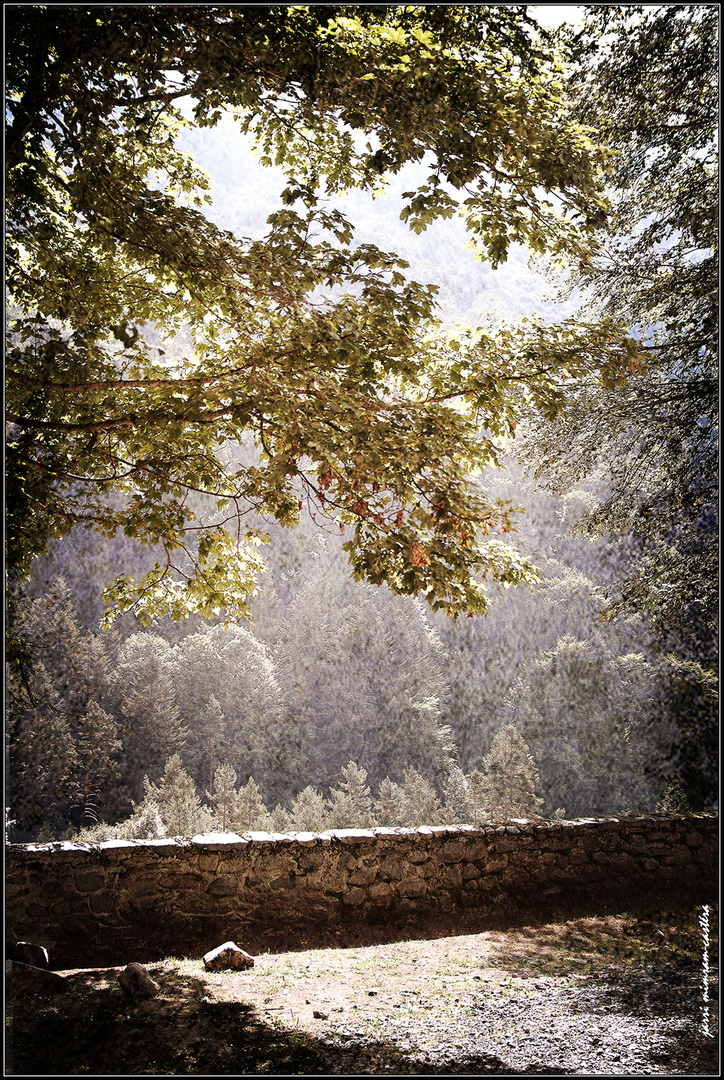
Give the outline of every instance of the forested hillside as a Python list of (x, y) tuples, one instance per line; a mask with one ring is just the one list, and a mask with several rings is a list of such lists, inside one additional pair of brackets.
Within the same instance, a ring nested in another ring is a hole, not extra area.
[(717, 802), (718, 472), (716, 92), (718, 11), (710, 6), (589, 8), (584, 28), (547, 33), (521, 7), (488, 5), (409, 8), (287, 7), (14, 8), (8, 13), (7, 706), (8, 834), (11, 839), (173, 835), (216, 829), (303, 829), (708, 808)]

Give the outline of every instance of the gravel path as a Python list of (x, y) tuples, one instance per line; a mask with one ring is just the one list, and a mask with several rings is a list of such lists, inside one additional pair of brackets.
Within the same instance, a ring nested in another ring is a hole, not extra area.
[(701, 937), (696, 912), (663, 914), (653, 921), (628, 915), (578, 918), (550, 924), (360, 946), (257, 953), (253, 969), (242, 972), (206, 972), (200, 960), (170, 958), (147, 967), (162, 988), (155, 998), (132, 1003), (120, 989), (115, 968), (68, 970), (68, 992), (46, 1000), (22, 997), (8, 1003), (8, 1044), (16, 1074), (311, 1075), (675, 1075), (718, 1076), (718, 946), (712, 934), (707, 1013), (710, 1037), (701, 1032), (703, 1005)]
[[(631, 1014), (620, 983), (597, 982), (586, 985), (566, 977), (534, 979), (508, 978), (493, 987), (481, 987), (480, 993), (451, 1020), (447, 1009), (438, 1017), (434, 998), (414, 994), (409, 1009), (381, 1020), (373, 1028), (340, 1020), (330, 1025), (330, 1048), (389, 1041), (416, 1065), (413, 1071), (426, 1064), (437, 1072), (448, 1066), (450, 1071), (467, 1072), (472, 1064), (478, 1073), (626, 1075), (668, 1074), (667, 1058), (680, 1052), (684, 1043), (692, 1060), (683, 1070), (697, 1072), (711, 1056), (709, 1074), (716, 1074), (716, 1062), (700, 1033), (695, 997), (700, 995), (698, 986), (686, 987), (684, 994), (672, 994), (662, 1016), (660, 994), (657, 1008), (647, 1002), (645, 990), (640, 1001), (644, 1015)], [(357, 1072), (390, 1071), (378, 1058), (373, 1069), (359, 1068)], [(346, 1057), (333, 1071), (345, 1071), (350, 1067)], [(646, 986), (646, 976), (642, 974), (640, 990)]]

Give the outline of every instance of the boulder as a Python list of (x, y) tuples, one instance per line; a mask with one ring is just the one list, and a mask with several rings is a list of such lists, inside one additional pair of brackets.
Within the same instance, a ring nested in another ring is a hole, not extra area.
[(117, 976), (118, 981), (125, 993), (134, 998), (150, 998), (156, 996), (160, 990), (160, 985), (153, 980), (142, 964), (131, 962)]
[(203, 956), (204, 963), (206, 970), (245, 970), (254, 966), (254, 958), (239, 947), (233, 941), (228, 941)]
[(6, 992), (10, 995), (47, 995), (65, 991), (68, 987), (68, 981), (62, 976), (49, 970), (20, 962), (14, 961), (6, 961)]
[(28, 942), (22, 941), (16, 943), (13, 952), (13, 959), (18, 962), (40, 968), (49, 969), (49, 957), (48, 950), (42, 946)]

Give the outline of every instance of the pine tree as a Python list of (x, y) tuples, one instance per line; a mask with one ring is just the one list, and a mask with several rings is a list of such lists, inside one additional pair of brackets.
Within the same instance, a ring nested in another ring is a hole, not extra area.
[[(212, 800), (214, 791), (214, 771), (217, 757), (224, 746), (224, 728), (225, 716), (217, 699), (212, 693), (199, 723), (198, 734), (201, 742), (205, 749), (208, 760), (209, 780), (209, 786), (208, 797)], [(237, 775), (235, 770), (230, 766), (234, 774), (234, 785)]]
[(486, 817), (488, 803), (486, 791), (486, 776), (476, 768), (466, 779), (467, 787), (467, 810), (472, 819), (472, 824), (477, 827)]
[(462, 769), (456, 765), (452, 765), (449, 770), (447, 775), (443, 782), (444, 813), (451, 823), (465, 823), (467, 819), (469, 806), (469, 788), (468, 781)]
[(7, 674), (7, 695), (8, 785), (10, 808), (16, 821), (15, 834), (19, 842), (36, 839), (41, 828), (50, 836), (68, 827), (71, 799), (70, 783), (76, 772), (77, 754), (64, 703), (44, 665), (38, 662), (23, 678), (18, 671), (10, 669)]
[(369, 828), (373, 823), (370, 790), (366, 784), (367, 772), (352, 761), (341, 769), (344, 779), (340, 786), (331, 790), (329, 800), (327, 804), (330, 816), (330, 826), (334, 828)]
[(143, 776), (162, 772), (165, 761), (175, 753), (185, 753), (186, 730), (181, 721), (178, 705), (176, 672), (173, 660), (173, 651), (167, 642), (157, 634), (146, 632), (131, 635), (123, 643), (118, 652), (112, 679), (112, 702), (114, 715), (119, 716), (119, 732), (124, 746), (120, 759), (121, 774), (114, 805), (123, 812), (123, 808), (141, 800), (143, 796)]
[(291, 814), (294, 829), (298, 831), (321, 832), (331, 826), (324, 798), (319, 792), (310, 785), (301, 791), (293, 800)]
[(231, 813), (231, 823), (236, 832), (251, 831), (262, 831), (266, 826), (266, 820), (269, 814), (262, 798), (260, 790), (253, 777), (250, 777), (246, 785), (240, 788), (235, 797)]
[(364, 769), (373, 788), (387, 775), (399, 781), (408, 765), (433, 778), (443, 773), (451, 761), (450, 731), (441, 722), (442, 702), (445, 692), (444, 655), (442, 645), (421, 604), (393, 596), (389, 591), (349, 583), (333, 563), (334, 552), (332, 543), (315, 562), (309, 561), (305, 581), (294, 578), (273, 651), (285, 703), (295, 725), (290, 737), (298, 763), (298, 775), (324, 791), (335, 785), (342, 769), (351, 759)]
[(439, 823), (442, 813), (442, 808), (438, 797), (431, 783), (413, 768), (408, 768), (405, 772), (403, 783), (399, 790), (400, 824), (410, 827), (435, 824)]
[(174, 754), (166, 763), (163, 777), (158, 787), (144, 777), (144, 786), (146, 793), (146, 800), (150, 799), (157, 803), (165, 827), (169, 836), (189, 836), (210, 831), (212, 827), (212, 816), (208, 808), (202, 806), (193, 781), (183, 767), (180, 755)]
[(236, 787), (237, 777), (236, 770), (227, 763), (223, 763), (216, 771), (215, 776), (212, 772), (212, 778), (215, 782), (215, 789), (206, 793), (213, 804), (217, 815), (221, 814), (221, 829), (224, 834), (227, 830), (227, 820), (231, 819), (235, 808), (237, 797)]
[(135, 839), (147, 839), (164, 838), (166, 834), (166, 829), (164, 825), (159, 807), (155, 801), (149, 797), (140, 804), (134, 807), (134, 812), (128, 820), (115, 827), (114, 831), (120, 838)]
[(291, 815), (281, 804), (277, 804), (274, 809), (268, 816), (264, 823), (266, 828), (271, 832), (276, 833), (285, 833), (293, 830), (293, 820)]
[(616, 656), (595, 636), (583, 641), (566, 634), (549, 650), (531, 662), (521, 678), (512, 685), (502, 714), (505, 722), (513, 724), (530, 749), (541, 774), (540, 791), (548, 808), (564, 806), (571, 816), (610, 814), (628, 805), (639, 812), (650, 812), (671, 778), (669, 771), (675, 730), (661, 702), (661, 664), (652, 664), (642, 652)]
[(516, 729), (511, 725), (506, 725), (494, 736), (490, 752), (485, 758), (483, 764), (483, 789), (491, 821), (539, 814), (544, 801), (534, 793), (539, 779), (538, 772), (528, 747)]
[(90, 701), (84, 714), (76, 722), (78, 770), (74, 783), (72, 818), (79, 826), (98, 821), (97, 812), (104, 787), (119, 769), (114, 757), (121, 749), (122, 743), (117, 737), (118, 727), (114, 719), (95, 701)]
[(375, 820), (379, 826), (390, 827), (399, 824), (401, 814), (400, 795), (400, 787), (387, 776), (379, 784), (378, 793), (374, 805)]
[(211, 787), (212, 762), (222, 759), (233, 765), (242, 784), (253, 774), (266, 793), (265, 775), (275, 771), (280, 718), (279, 705), (279, 690), (267, 648), (247, 629), (241, 626), (207, 625), (202, 632), (188, 635), (172, 650), (178, 699), (182, 717), (188, 728), (188, 749), (184, 755), (190, 773), (199, 787)]
[(90, 821), (101, 804), (106, 811), (115, 778), (116, 725), (106, 708), (109, 703), (109, 636), (86, 634), (81, 630), (71, 596), (63, 579), (57, 577), (44, 597), (32, 600), (12, 590), (8, 595), (7, 662), (7, 729), (10, 800), (18, 831), (30, 839), (37, 828), (44, 825), (51, 834), (64, 832), (72, 822)]

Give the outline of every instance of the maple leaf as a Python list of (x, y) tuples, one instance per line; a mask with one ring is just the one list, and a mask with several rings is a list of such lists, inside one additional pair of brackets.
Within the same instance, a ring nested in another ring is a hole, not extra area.
[(413, 567), (417, 567), (427, 565), (429, 565), (429, 560), (426, 554), (423, 546), (415, 542), (411, 547), (411, 550), (413, 558)]

